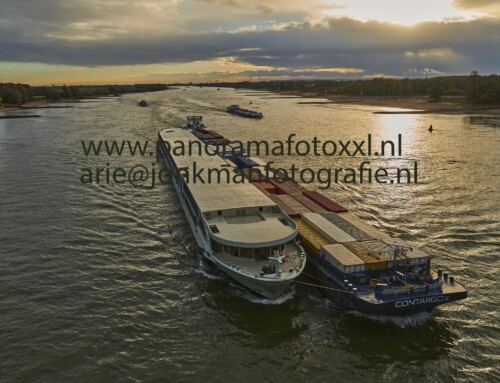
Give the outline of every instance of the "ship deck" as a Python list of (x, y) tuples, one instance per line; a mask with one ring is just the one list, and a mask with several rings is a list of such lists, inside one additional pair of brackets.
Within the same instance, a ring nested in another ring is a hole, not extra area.
[[(277, 205), (260, 190), (243, 177), (236, 178), (236, 165), (232, 166), (224, 159), (213, 152), (213, 149), (206, 149), (204, 144), (188, 130), (180, 129), (165, 129), (159, 133), (162, 140), (171, 147), (171, 159), (178, 169), (184, 169), (186, 185), (193, 199), (210, 229), (210, 237), (222, 244), (239, 247), (259, 247), (272, 246), (287, 242), (295, 237), (297, 232), (296, 227), (292, 220), (280, 211)], [(201, 174), (201, 180), (194, 181), (193, 174), (198, 174), (202, 169), (206, 170)], [(223, 172), (221, 177), (216, 176), (218, 171)], [(208, 178), (208, 172), (212, 171), (212, 178)], [(182, 146), (184, 152), (179, 151)]]
[[(447, 280), (441, 279), (443, 282), (442, 288), (433, 290), (431, 290), (427, 293), (424, 292), (412, 294), (388, 295), (381, 297), (375, 296), (374, 289), (367, 285), (355, 285), (360, 293), (360, 297), (367, 302), (375, 304), (381, 304), (396, 301), (403, 299), (423, 298), (444, 295), (462, 294), (466, 292), (465, 287), (458, 282), (450, 283), (449, 279)], [(437, 274), (433, 273), (433, 277), (436, 278)]]
[[(262, 267), (266, 265), (272, 265), (273, 262), (267, 259), (258, 259), (233, 256), (221, 251), (213, 254), (218, 260), (227, 265), (231, 264), (237, 266), (241, 269), (245, 269), (246, 273), (253, 275), (262, 273)], [(295, 245), (287, 244), (284, 251), (287, 256), (285, 261), (281, 265), (283, 277), (288, 274), (297, 276), (296, 270), (301, 267), (299, 248)], [(275, 273), (272, 273), (263, 275), (275, 280)], [(293, 269), (292, 273), (289, 273), (289, 269)]]
[[(180, 147), (180, 145), (184, 145), (185, 151), (185, 155), (171, 155), (178, 169), (186, 168), (189, 173), (189, 181), (188, 186), (194, 197), (198, 206), (203, 213), (231, 209), (240, 209), (265, 206), (276, 206), (276, 204), (246, 179), (242, 182), (235, 182), (233, 178), (236, 174), (233, 167), (229, 166), (225, 160), (217, 155), (210, 155), (206, 153), (202, 143), (202, 150), (199, 154), (197, 146), (191, 143), (195, 141), (197, 145), (199, 141), (190, 131), (181, 129), (167, 129), (160, 132), (162, 139), (170, 144), (172, 148)], [(202, 169), (205, 171), (199, 175), (203, 179), (204, 183), (200, 180), (193, 182), (193, 175)], [(216, 170), (223, 172), (219, 182), (217, 177)], [(208, 169), (213, 169), (210, 182), (208, 178)], [(232, 176), (227, 181), (226, 171)], [(193, 148), (192, 153), (188, 152), (190, 144)]]

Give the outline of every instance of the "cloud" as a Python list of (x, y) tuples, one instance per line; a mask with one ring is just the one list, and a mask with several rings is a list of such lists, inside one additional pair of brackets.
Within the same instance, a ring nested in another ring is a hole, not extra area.
[(322, 68), (302, 69), (298, 69), (293, 72), (298, 73), (327, 73), (332, 74), (330, 73), (341, 74), (356, 74), (364, 72), (364, 70), (363, 69), (355, 68), (338, 67), (336, 68)]
[[(475, 68), (481, 73), (499, 72), (500, 53), (497, 46), (500, 38), (500, 19), (491, 17), (458, 22), (428, 22), (407, 26), (375, 21), (364, 22), (350, 18), (307, 17), (297, 1), (275, 1), (271, 4), (239, 0), (199, 0), (195, 2), (171, 0), (134, 2), (126, 0), (103, 1), (51, 0), (38, 0), (34, 2), (23, 2), (15, 0), (3, 0), (0, 16), (0, 62), (31, 62), (92, 67), (182, 63), (230, 59), (227, 63), (269, 68), (261, 76), (304, 76), (331, 78), (374, 76), (383, 73), (387, 76), (416, 76), (469, 73)], [(486, 7), (492, 4), (488, 1), (456, 0), (463, 6), (479, 3)], [(212, 24), (219, 16), (225, 23), (218, 23), (220, 30), (211, 29)], [(315, 0), (308, 4), (318, 10), (325, 2)], [(220, 15), (221, 6), (238, 19), (232, 20), (228, 14)], [(262, 12), (273, 12), (273, 20), (268, 19)]]
[(256, 11), (260, 13), (266, 14), (274, 12), (275, 8), (269, 5), (264, 3), (254, 4), (250, 4), (242, 0), (194, 0), (197, 2), (208, 3), (208, 4), (225, 6), (237, 8), (241, 10), (245, 10)]
[(486, 11), (495, 10), (497, 11), (500, 10), (500, 4), (498, 0), (454, 0), (453, 5), (459, 8), (465, 9), (484, 10)]

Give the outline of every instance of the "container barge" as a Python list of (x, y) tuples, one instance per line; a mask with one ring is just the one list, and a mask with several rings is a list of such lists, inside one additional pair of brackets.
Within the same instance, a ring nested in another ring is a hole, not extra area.
[[(305, 279), (327, 298), (348, 309), (368, 314), (392, 316), (409, 315), (424, 311), (429, 311), (442, 304), (467, 298), (467, 291), (449, 272), (441, 270), (434, 272), (430, 269), (432, 256), (398, 239), (393, 238), (365, 222), (338, 203), (315, 191), (310, 191), (289, 180), (277, 181), (264, 179), (266, 163), (258, 158), (250, 157), (243, 153), (233, 153), (227, 156), (243, 173), (248, 181), (258, 190), (269, 198), (280, 210), (293, 220), (297, 229), (300, 242), (307, 254), (307, 264), (301, 279)], [(192, 134), (199, 134), (200, 129), (190, 129)], [(222, 138), (212, 135), (212, 140)], [(210, 143), (210, 137), (205, 142)]]
[(211, 183), (191, 182), (182, 175), (191, 174), (198, 168), (234, 171), (238, 167), (219, 155), (209, 155), (204, 151), (181, 156), (174, 155), (169, 149), (182, 141), (186, 147), (204, 141), (193, 134), (207, 129), (201, 123), (201, 118), (190, 117), (186, 129), (177, 128), (161, 130), (158, 134), (158, 150), (160, 156), (172, 175), (171, 179), (199, 249), (203, 256), (230, 277), (259, 295), (269, 299), (277, 299), (303, 271), (306, 263), (306, 253), (297, 240), (297, 225), (290, 217), (283, 213), (279, 206), (264, 193), (249, 182), (235, 183), (232, 177), (223, 178)]
[(251, 118), (259, 119), (263, 118), (263, 114), (260, 112), (250, 110), (241, 108), (240, 107), (240, 106), (235, 104), (227, 107), (226, 111), (229, 113), (240, 116), (240, 117)]

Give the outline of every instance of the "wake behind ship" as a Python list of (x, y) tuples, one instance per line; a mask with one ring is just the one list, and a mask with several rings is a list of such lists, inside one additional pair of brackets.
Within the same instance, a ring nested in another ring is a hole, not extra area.
[(236, 170), (236, 166), (218, 155), (208, 155), (203, 151), (198, 152), (194, 151), (189, 155), (175, 156), (167, 149), (182, 141), (187, 148), (194, 141), (201, 142), (190, 130), (175, 128), (160, 131), (158, 135), (158, 145), (160, 154), (165, 164), (172, 174), (172, 181), (196, 241), (203, 256), (229, 276), (254, 292), (268, 299), (277, 299), (304, 269), (306, 262), (304, 250), (296, 241), (297, 225), (269, 198), (250, 182), (236, 183), (224, 177), (211, 183), (189, 183), (181, 174), (180, 169), (191, 174), (196, 168)]

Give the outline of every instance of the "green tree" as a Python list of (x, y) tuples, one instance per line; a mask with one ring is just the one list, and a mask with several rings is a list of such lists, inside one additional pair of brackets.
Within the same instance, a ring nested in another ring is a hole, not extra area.
[(441, 86), (437, 85), (433, 85), (429, 90), (429, 100), (432, 101), (439, 101), (441, 97), (444, 93), (444, 88)]

